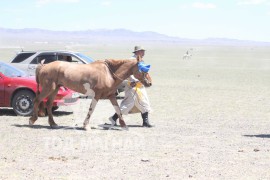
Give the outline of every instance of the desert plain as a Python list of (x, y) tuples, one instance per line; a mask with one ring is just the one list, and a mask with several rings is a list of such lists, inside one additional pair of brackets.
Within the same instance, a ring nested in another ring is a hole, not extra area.
[[(148, 94), (153, 110), (150, 115), (150, 122), (156, 126), (152, 128), (141, 128), (142, 121), (140, 114), (132, 114), (124, 117), (129, 129), (128, 131), (118, 129), (112, 130), (104, 129), (98, 126), (108, 122), (108, 118), (114, 113), (114, 109), (108, 100), (100, 100), (90, 121), (91, 130), (86, 131), (80, 130), (90, 104), (91, 99), (80, 99), (77, 105), (61, 107), (54, 113), (55, 122), (60, 126), (55, 129), (50, 129), (46, 117), (39, 118), (33, 127), (28, 125), (28, 117), (16, 116), (12, 109), (0, 108), (0, 179), (167, 179), (270, 179), (270, 50), (269, 46), (220, 45), (142, 44), (147, 50), (144, 60), (152, 66), (150, 71), (153, 81), (153, 86), (147, 89)], [(97, 45), (71, 46), (67, 49), (81, 52), (97, 60), (106, 58), (123, 59), (130, 57), (135, 44), (130, 43), (126, 45), (103, 44)], [(19, 49), (11, 47), (1, 47), (0, 60), (8, 63)], [(61, 46), (38, 45), (34, 46), (26, 46), (24, 50), (45, 49), (65, 49)], [(182, 59), (183, 55), (188, 50), (193, 56), (189, 59)]]

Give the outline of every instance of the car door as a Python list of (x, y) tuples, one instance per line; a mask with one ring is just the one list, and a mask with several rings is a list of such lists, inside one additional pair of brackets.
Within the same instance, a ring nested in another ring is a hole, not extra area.
[(0, 70), (0, 106), (3, 106), (4, 104), (4, 97), (5, 93), (4, 92), (5, 88), (4, 90), (4, 78), (5, 78), (3, 74), (2, 74)]
[(44, 64), (47, 64), (56, 60), (56, 56), (53, 52), (53, 54), (49, 54), (48, 53), (44, 54), (41, 54), (36, 57), (32, 60), (28, 66), (28, 70), (27, 70), (30, 75), (35, 75), (35, 71), (38, 64), (39, 64), (43, 61)]

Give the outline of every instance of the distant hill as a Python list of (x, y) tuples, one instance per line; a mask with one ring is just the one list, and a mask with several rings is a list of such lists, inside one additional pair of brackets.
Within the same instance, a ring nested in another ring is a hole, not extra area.
[(112, 30), (106, 29), (93, 30), (77, 31), (56, 31), (41, 29), (32, 28), (18, 29), (14, 29), (0, 28), (0, 45), (16, 45), (21, 44), (44, 43), (75, 43), (88, 44), (100, 42), (112, 43), (117, 42), (128, 42), (133, 41), (159, 43), (166, 43), (189, 44), (201, 44), (210, 45), (214, 44), (221, 45), (265, 45), (269, 46), (270, 42), (260, 42), (240, 40), (233, 39), (215, 38), (210, 38), (201, 40), (195, 39), (191, 39), (175, 37), (170, 36), (154, 32), (149, 31), (141, 32), (137, 32), (125, 29), (116, 29)]

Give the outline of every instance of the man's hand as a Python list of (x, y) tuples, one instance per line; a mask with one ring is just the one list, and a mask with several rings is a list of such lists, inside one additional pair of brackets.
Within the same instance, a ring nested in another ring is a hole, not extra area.
[(136, 82), (131, 82), (130, 85), (131, 87), (135, 87), (136, 86)]

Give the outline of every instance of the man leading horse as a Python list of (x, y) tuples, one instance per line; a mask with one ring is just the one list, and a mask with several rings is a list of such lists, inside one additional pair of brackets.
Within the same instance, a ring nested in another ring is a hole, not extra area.
[[(122, 114), (126, 115), (130, 113), (141, 113), (141, 116), (143, 121), (142, 126), (150, 128), (153, 127), (150, 123), (149, 120), (149, 113), (151, 110), (149, 99), (144, 85), (136, 78), (132, 75), (127, 79), (127, 83), (125, 89), (125, 97), (121, 103), (120, 108)], [(129, 59), (136, 59), (137, 57), (141, 57), (143, 58), (145, 54), (145, 49), (139, 46), (135, 46), (134, 51), (134, 55)], [(115, 126), (117, 120), (119, 117), (117, 113), (116, 113), (111, 117), (109, 119), (114, 127), (114, 124)], [(150, 66), (151, 65), (141, 66), (141, 71), (148, 73)]]
[[(110, 59), (103, 61), (100, 60), (90, 64), (74, 64), (66, 62), (57, 61), (44, 65), (39, 65), (36, 70), (37, 89), (38, 89), (37, 95), (34, 101), (34, 109), (32, 117), (29, 120), (29, 124), (33, 125), (38, 118), (39, 105), (44, 98), (48, 98), (47, 104), (48, 120), (51, 127), (58, 126), (54, 121), (52, 114), (52, 107), (53, 101), (60, 87), (64, 86), (77, 92), (88, 95), (90, 91), (92, 95), (92, 101), (88, 112), (83, 124), (83, 128), (87, 130), (90, 118), (97, 104), (100, 99), (109, 99), (118, 115), (121, 127), (127, 128), (115, 96), (116, 89), (122, 81), (132, 75), (139, 80), (146, 86), (151, 86), (152, 84), (151, 77), (147, 72), (142, 69), (150, 67), (144, 64), (139, 55), (137, 58), (132, 60), (116, 60)], [(40, 85), (42, 88), (41, 92), (38, 90)]]

